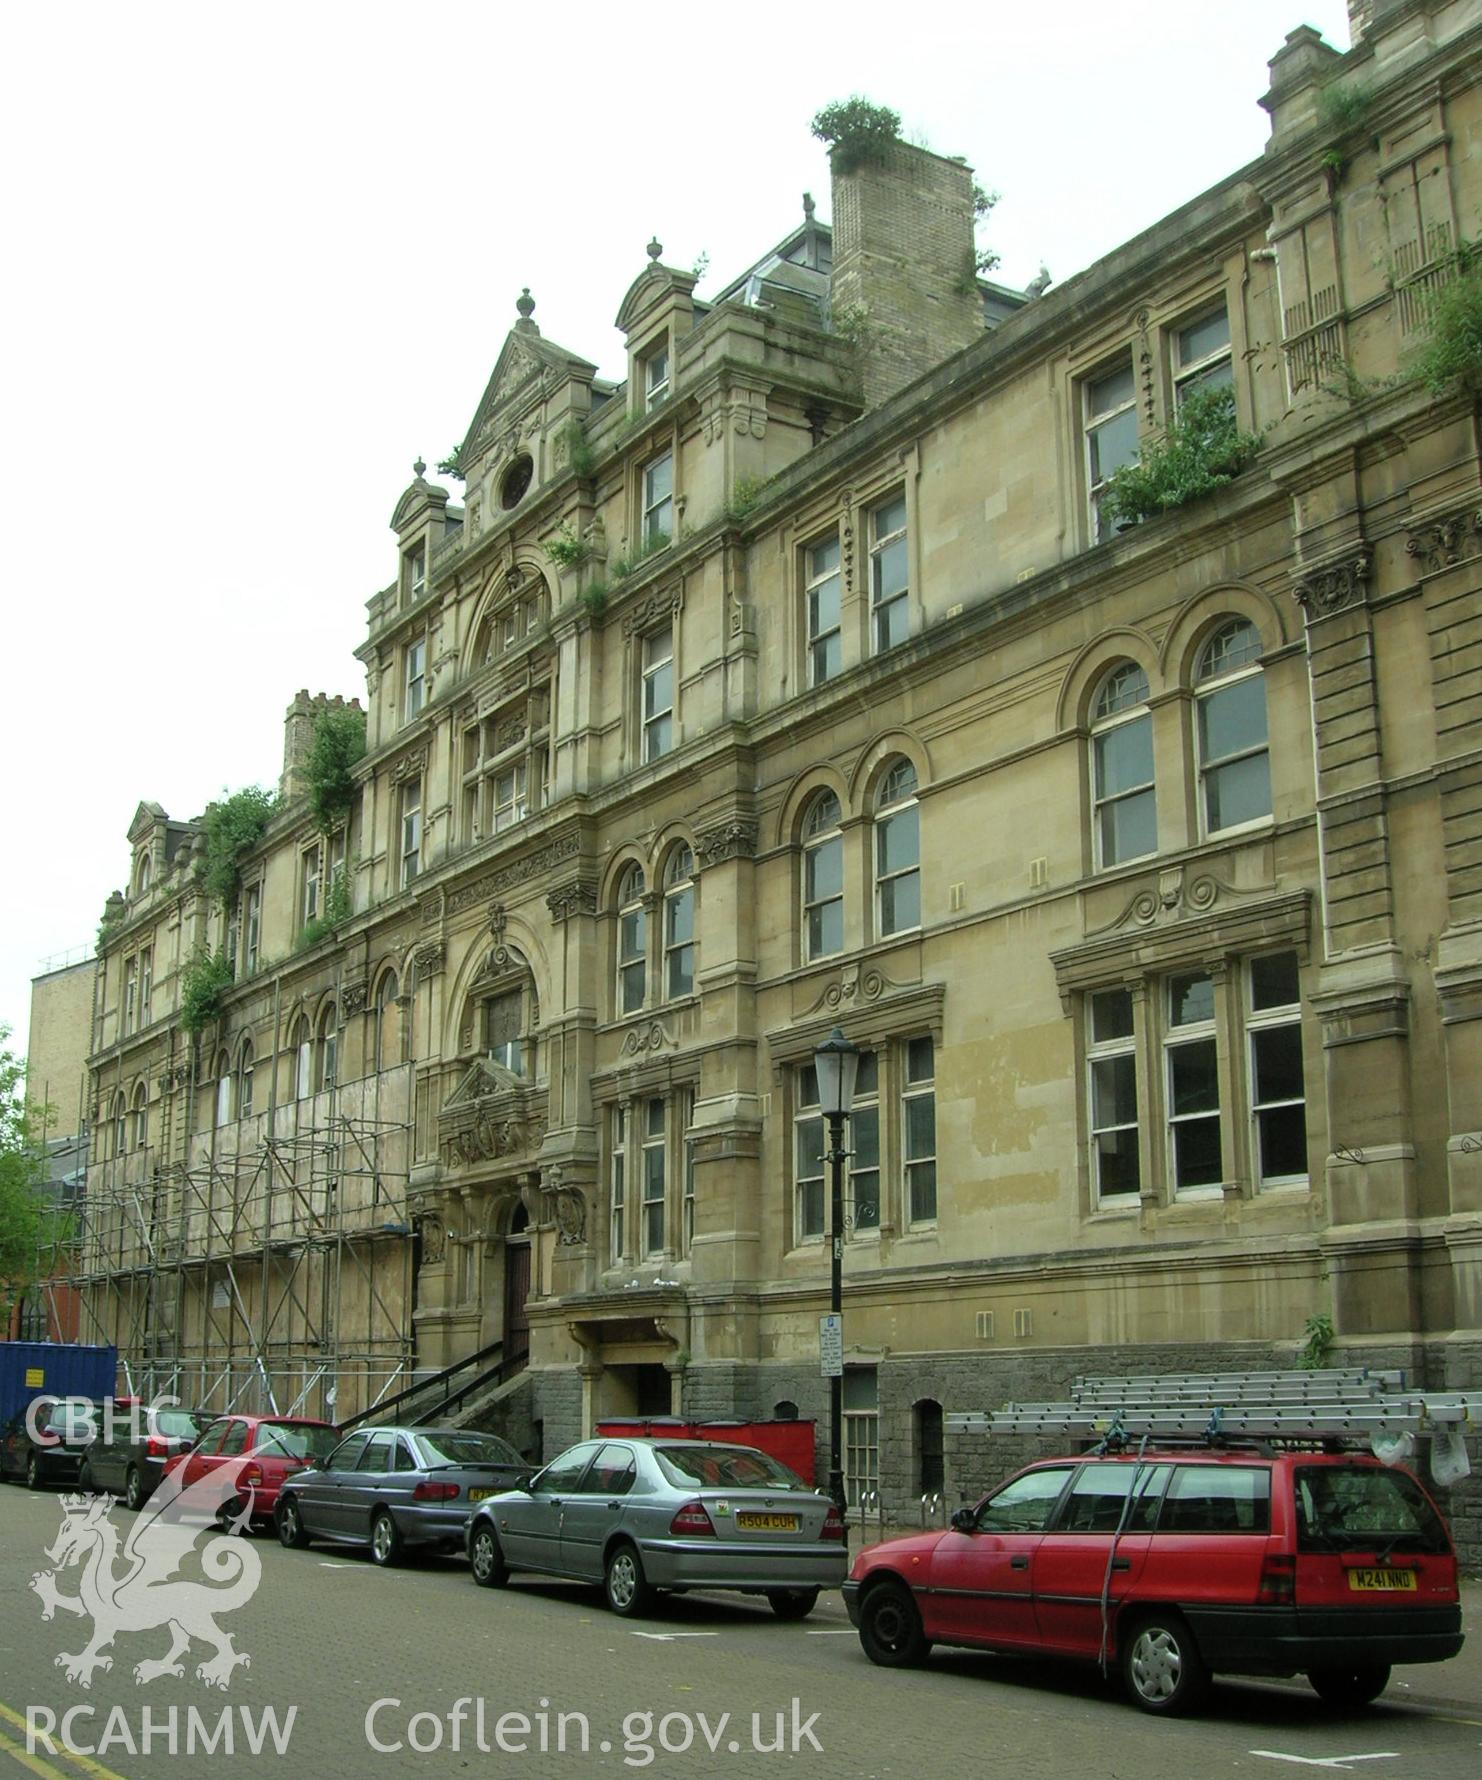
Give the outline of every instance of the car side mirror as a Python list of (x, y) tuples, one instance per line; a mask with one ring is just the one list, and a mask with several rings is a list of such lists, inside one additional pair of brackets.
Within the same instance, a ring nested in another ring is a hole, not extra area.
[(950, 1524), (953, 1530), (964, 1533), (970, 1533), (977, 1530), (977, 1521), (976, 1510), (971, 1507), (960, 1507), (951, 1514)]

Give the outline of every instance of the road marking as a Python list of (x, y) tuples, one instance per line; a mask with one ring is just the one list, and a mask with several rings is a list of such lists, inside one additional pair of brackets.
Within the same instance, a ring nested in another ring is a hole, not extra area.
[(632, 1635), (654, 1641), (674, 1641), (680, 1638), (696, 1638), (717, 1637), (720, 1633), (712, 1631), (660, 1633), (634, 1630)]
[[(74, 1780), (74, 1774), (79, 1771), (90, 1776), (92, 1780), (122, 1780), (121, 1776), (86, 1756), (62, 1746), (56, 1748), (57, 1758), (72, 1763), (73, 1774), (33, 1754), (22, 1744), (16, 1743), (0, 1732), (0, 1749), (11, 1756), (24, 1767), (46, 1780)], [(0, 1705), (0, 1715), (23, 1730), (27, 1728), (25, 1719), (7, 1707)]]
[(320, 1560), (319, 1567), (338, 1569), (358, 1569), (360, 1566), (348, 1564), (349, 1563)]
[(1309, 1758), (1294, 1754), (1252, 1748), (1250, 1753), (1256, 1756), (1339, 1771), (1352, 1771), (1347, 1765), (1354, 1762), (1388, 1759), (1398, 1759), (1398, 1752), (1363, 1753), (1323, 1758)]
[(806, 1635), (815, 1636), (855, 1636), (853, 1627), (838, 1629), (809, 1629)]

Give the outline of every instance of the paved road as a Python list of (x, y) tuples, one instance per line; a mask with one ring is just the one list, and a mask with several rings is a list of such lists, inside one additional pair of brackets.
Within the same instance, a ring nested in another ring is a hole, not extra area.
[[(68, 1683), (56, 1655), (81, 1651), (91, 1624), (61, 1611), (48, 1623), (29, 1584), (63, 1519), (58, 1496), (0, 1490), (0, 1779), (103, 1780), (222, 1774), (348, 1780), (404, 1775), (579, 1778), (640, 1772), (666, 1776), (761, 1776), (785, 1769), (805, 1780), (914, 1780), (1002, 1774), (1020, 1780), (1077, 1773), (1124, 1780), (1338, 1771), (1474, 1780), (1482, 1765), (1482, 1699), (1468, 1696), (1471, 1665), (1406, 1670), (1380, 1708), (1352, 1715), (1327, 1710), (1302, 1684), (1223, 1684), (1199, 1721), (1154, 1722), (1125, 1705), (1116, 1687), (1077, 1667), (937, 1652), (924, 1670), (894, 1674), (868, 1664), (836, 1598), (801, 1626), (776, 1623), (765, 1605), (725, 1595), (670, 1600), (641, 1625), (615, 1619), (592, 1590), (519, 1581), (502, 1593), (475, 1589), (462, 1565), (440, 1558), (384, 1573), (356, 1553), (284, 1551), (265, 1537), (250, 1542), (262, 1565), (255, 1596), (220, 1622), (250, 1660), (222, 1691), (193, 1677), (205, 1646), (192, 1646), (184, 1676), (137, 1684), (133, 1664), (166, 1655), (166, 1629), (118, 1635), (114, 1668), (96, 1673), (89, 1691)], [(72, 1708), (73, 1745), (92, 1745), (92, 1756), (26, 1747), (26, 1710)], [(286, 1755), (276, 1754), (270, 1727), (260, 1754), (249, 1746), (267, 1708), (288, 1731)], [(483, 1701), (484, 1754), (471, 1705), (455, 1720), (457, 1701)], [(60, 1593), (78, 1592), (78, 1568), (60, 1572)], [(110, 1518), (123, 1533), (133, 1518), (120, 1506)], [(217, 1743), (224, 1713), (234, 1747)]]

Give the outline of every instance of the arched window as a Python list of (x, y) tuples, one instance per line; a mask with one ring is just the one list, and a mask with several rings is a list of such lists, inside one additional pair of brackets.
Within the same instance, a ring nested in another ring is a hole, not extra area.
[(141, 850), (137, 860), (135, 888), (136, 894), (142, 894), (150, 888), (152, 877), (152, 867), (151, 856), (147, 850)]
[(1196, 736), (1204, 830), (1212, 833), (1269, 817), (1272, 811), (1266, 701), (1259, 632), (1248, 620), (1238, 619), (1223, 624), (1202, 648), (1196, 671)]
[(1092, 729), (1094, 823), (1097, 864), (1105, 868), (1153, 853), (1158, 847), (1151, 715), (1147, 707), (1149, 688), (1145, 671), (1130, 660), (1112, 669), (1103, 681), (1095, 702)]
[(382, 977), (377, 991), (376, 1006), (375, 1057), (377, 1070), (391, 1068), (401, 1061), (400, 1028), (400, 1011), (397, 1005), (398, 981), (395, 971), (387, 971)]
[(645, 1005), (647, 944), (644, 872), (635, 863), (626, 869), (620, 882), (618, 893), (617, 1001), (619, 1014), (640, 1010)]
[(116, 1094), (113, 1106), (113, 1148), (116, 1157), (123, 1157), (127, 1150), (127, 1109), (124, 1094), (120, 1092)]
[(218, 1054), (216, 1062), (216, 1124), (219, 1128), (230, 1122), (232, 1115), (232, 1094), (233, 1086), (229, 1057), (223, 1048)]
[(142, 1082), (137, 1085), (134, 1096), (132, 1119), (132, 1147), (136, 1150), (142, 1150), (147, 1147), (148, 1131), (147, 1086)]
[(332, 1000), (324, 1010), (320, 1018), (316, 1048), (315, 1089), (317, 1093), (334, 1088), (337, 1082), (337, 1006)]
[(670, 851), (664, 870), (664, 991), (667, 999), (673, 1000), (693, 993), (695, 976), (695, 896), (693, 855), (688, 845), (678, 845)]
[(812, 960), (834, 954), (843, 949), (843, 846), (840, 803), (833, 791), (818, 792), (806, 809), (803, 824), (803, 922), (806, 959)]
[(910, 761), (902, 757), (894, 761), (880, 779), (875, 793), (875, 882), (877, 933), (882, 937), (920, 927), (920, 838), (916, 772)]
[(913, 1408), (917, 1478), (915, 1486), (921, 1495), (941, 1492), (944, 1480), (943, 1412), (941, 1402), (929, 1398), (918, 1401)]
[(293, 1069), (293, 1093), (295, 1098), (300, 1100), (310, 1097), (312, 1090), (313, 1048), (308, 1021), (300, 1014), (294, 1021), (290, 1033), (289, 1047)]
[(250, 1117), (253, 1111), (254, 1072), (255, 1065), (253, 1047), (250, 1039), (244, 1039), (238, 1059), (237, 1100), (237, 1116), (244, 1119)]

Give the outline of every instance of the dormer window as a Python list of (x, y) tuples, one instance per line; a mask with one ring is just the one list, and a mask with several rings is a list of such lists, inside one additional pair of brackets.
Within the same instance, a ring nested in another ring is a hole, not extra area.
[(152, 873), (151, 859), (148, 850), (141, 850), (137, 857), (135, 872), (135, 893), (140, 896), (150, 888)]
[(651, 411), (667, 399), (670, 387), (669, 374), (669, 354), (666, 342), (641, 361), (645, 411)]

